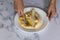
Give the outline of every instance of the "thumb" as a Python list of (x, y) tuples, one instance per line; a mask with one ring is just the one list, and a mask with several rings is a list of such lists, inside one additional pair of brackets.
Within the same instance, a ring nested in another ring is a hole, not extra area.
[(24, 11), (22, 9), (20, 13), (22, 17), (26, 16), (24, 15)]

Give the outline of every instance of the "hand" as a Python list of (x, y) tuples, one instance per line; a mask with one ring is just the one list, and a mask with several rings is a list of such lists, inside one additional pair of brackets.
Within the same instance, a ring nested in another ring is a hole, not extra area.
[(50, 5), (48, 9), (48, 17), (50, 21), (56, 14), (56, 6), (52, 5)]
[(55, 15), (56, 17), (56, 0), (50, 0), (50, 3), (48, 9), (48, 17), (50, 21)]
[(23, 11), (24, 8), (20, 5), (18, 3), (17, 9), (18, 15), (22, 17), (24, 16), (24, 11), (23, 13), (24, 9)]
[(24, 15), (23, 10), (24, 8), (22, 0), (14, 0), (14, 8), (16, 12), (17, 10), (18, 15), (23, 17)]

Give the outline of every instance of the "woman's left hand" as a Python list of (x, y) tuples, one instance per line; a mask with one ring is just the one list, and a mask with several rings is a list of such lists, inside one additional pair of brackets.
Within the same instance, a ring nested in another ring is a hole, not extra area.
[(47, 15), (50, 21), (56, 14), (56, 7), (57, 6), (50, 4), (48, 8), (48, 15)]

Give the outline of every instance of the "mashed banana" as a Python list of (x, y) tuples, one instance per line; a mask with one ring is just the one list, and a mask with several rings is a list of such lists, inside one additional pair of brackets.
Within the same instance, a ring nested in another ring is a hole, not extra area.
[(33, 21), (32, 14), (32, 10), (30, 11), (25, 13), (26, 19), (28, 22), (28, 23), (27, 25), (24, 21), (24, 18), (23, 17), (19, 17), (18, 19), (21, 26), (26, 29), (39, 29), (37, 28), (41, 27), (42, 23), (42, 21), (39, 14), (38, 14), (36, 11), (34, 15), (34, 19)]

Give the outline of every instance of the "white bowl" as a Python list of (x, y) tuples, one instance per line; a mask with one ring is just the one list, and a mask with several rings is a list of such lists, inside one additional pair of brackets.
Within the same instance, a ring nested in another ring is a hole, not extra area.
[(31, 11), (32, 8), (34, 8), (36, 12), (40, 15), (43, 21), (43, 23), (41, 27), (37, 30), (29, 30), (25, 29), (22, 27), (21, 26), (19, 23), (18, 18), (19, 17), (17, 13), (14, 20), (14, 22), (18, 29), (21, 29), (22, 31), (33, 32), (42, 31), (42, 29), (43, 29), (47, 26), (49, 21), (47, 17), (45, 12), (42, 10), (38, 8), (34, 7), (28, 7), (24, 9), (24, 13), (29, 12), (27, 11)]

